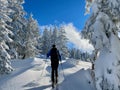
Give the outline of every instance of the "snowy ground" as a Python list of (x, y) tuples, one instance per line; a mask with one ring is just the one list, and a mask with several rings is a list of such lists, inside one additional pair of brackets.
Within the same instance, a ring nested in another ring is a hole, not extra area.
[[(16, 69), (11, 74), (4, 76), (0, 77), (0, 90), (51, 90), (51, 83), (50, 79), (51, 75), (50, 76), (51, 69), (50, 64), (50, 60), (46, 60), (38, 58), (34, 58), (34, 59), (21, 60), (17, 61), (12, 61), (12, 66)], [(60, 63), (59, 68), (59, 81), (58, 88), (55, 89), (58, 90), (95, 90), (92, 83), (89, 71), (89, 69), (91, 66), (91, 64), (90, 63), (79, 61), (81, 62), (77, 62), (77, 65), (74, 65), (73, 61), (70, 60), (66, 61), (62, 61), (62, 67)], [(63, 70), (62, 68), (63, 65)]]

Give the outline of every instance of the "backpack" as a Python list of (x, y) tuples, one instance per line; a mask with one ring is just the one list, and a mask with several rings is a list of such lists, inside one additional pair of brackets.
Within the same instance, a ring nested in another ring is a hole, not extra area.
[(59, 60), (59, 57), (57, 48), (52, 48), (51, 51), (51, 59)]

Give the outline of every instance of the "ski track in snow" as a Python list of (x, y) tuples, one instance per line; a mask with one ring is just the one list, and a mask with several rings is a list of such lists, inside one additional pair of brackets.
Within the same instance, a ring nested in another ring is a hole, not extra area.
[[(89, 69), (91, 65), (90, 63), (80, 61), (80, 62), (76, 64), (78, 65), (74, 65), (72, 64), (68, 61), (62, 61), (62, 67), (60, 63), (59, 68), (59, 79), (58, 86), (56, 88), (52, 89), (51, 84), (50, 77), (51, 79), (51, 73), (50, 75), (51, 69), (50, 64), (50, 60), (46, 60), (38, 58), (35, 58), (33, 59), (26, 60), (12, 61), (12, 65), (15, 69), (11, 74), (3, 76), (0, 77), (0, 90), (95, 90), (92, 83), (91, 78), (89, 71), (91, 69)], [(90, 82), (91, 80), (91, 84)]]

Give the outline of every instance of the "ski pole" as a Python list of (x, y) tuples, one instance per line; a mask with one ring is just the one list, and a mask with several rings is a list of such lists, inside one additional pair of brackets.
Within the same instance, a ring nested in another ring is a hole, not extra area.
[(43, 79), (43, 72), (46, 76), (46, 73), (44, 73), (46, 65), (47, 58), (45, 61), (44, 67), (43, 65), (42, 71), (40, 77), (37, 81), (39, 81), (42, 77)]
[(44, 64), (42, 72), (40, 76), (42, 77), (43, 73), (45, 69), (47, 59), (46, 61), (45, 59), (45, 64)]
[(62, 61), (61, 63), (61, 67), (63, 72), (63, 77), (65, 78), (64, 70), (62, 65)]

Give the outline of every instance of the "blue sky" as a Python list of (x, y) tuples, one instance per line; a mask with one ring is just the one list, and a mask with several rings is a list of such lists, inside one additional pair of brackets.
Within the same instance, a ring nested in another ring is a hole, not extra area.
[(89, 43), (87, 40), (81, 38), (79, 31), (83, 29), (86, 22), (89, 16), (90, 15), (84, 16), (85, 10), (85, 0), (25, 0), (24, 8), (25, 10), (28, 14), (32, 13), (34, 18), (37, 20), (41, 28), (40, 29), (43, 27), (44, 28), (46, 26), (53, 25), (57, 24), (55, 25), (63, 24), (64, 22), (64, 26), (66, 33), (66, 35), (69, 40), (69, 47), (74, 47), (82, 50), (83, 51), (89, 51), (93, 50), (93, 48)]
[(84, 26), (85, 22), (88, 18), (90, 16), (84, 16), (85, 10), (85, 0), (25, 0), (24, 8), (26, 12), (30, 14), (31, 13), (32, 13), (34, 18), (38, 21), (40, 25), (58, 24), (63, 23), (63, 22), (67, 24), (68, 23), (73, 23), (73, 24), (78, 30), (82, 30)]

